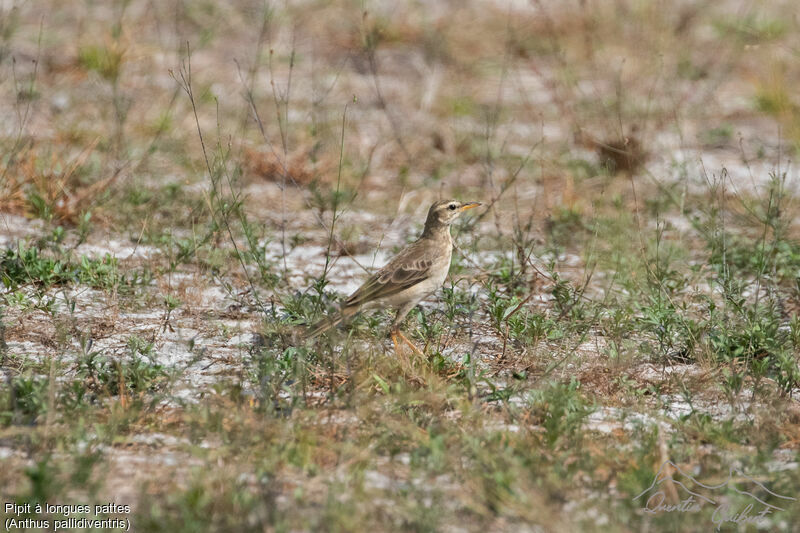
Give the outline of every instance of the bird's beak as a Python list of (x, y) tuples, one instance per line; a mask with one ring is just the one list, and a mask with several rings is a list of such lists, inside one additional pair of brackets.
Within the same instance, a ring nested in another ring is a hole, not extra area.
[(476, 202), (470, 202), (465, 204), (460, 207), (460, 211), (466, 211), (466, 210), (481, 206), (483, 204)]

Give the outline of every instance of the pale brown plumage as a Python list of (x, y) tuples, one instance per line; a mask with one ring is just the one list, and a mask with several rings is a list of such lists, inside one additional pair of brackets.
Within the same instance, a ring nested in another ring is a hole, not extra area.
[(392, 335), (399, 334), (405, 341), (410, 343), (399, 331), (400, 324), (411, 309), (441, 286), (449, 270), (452, 251), (452, 239), (450, 235), (450, 225), (462, 212), (480, 205), (476, 202), (464, 203), (453, 200), (435, 202), (429, 210), (423, 233), (416, 241), (405, 248), (382, 268), (369, 277), (363, 285), (347, 298), (340, 309), (334, 316), (324, 319), (312, 326), (306, 334), (306, 338), (313, 338), (335, 326), (363, 309), (378, 307), (391, 307), (397, 309), (397, 314), (391, 326)]

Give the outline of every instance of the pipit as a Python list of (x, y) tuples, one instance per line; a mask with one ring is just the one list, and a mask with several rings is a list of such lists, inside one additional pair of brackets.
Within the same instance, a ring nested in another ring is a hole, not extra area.
[(336, 314), (312, 325), (305, 337), (311, 339), (330, 329), (362, 310), (377, 308), (395, 308), (397, 312), (390, 329), (396, 352), (398, 348), (398, 336), (416, 352), (422, 353), (400, 330), (400, 325), (408, 313), (422, 300), (434, 292), (443, 284), (450, 267), (453, 244), (449, 226), (465, 211), (482, 205), (476, 202), (463, 203), (455, 200), (437, 201), (430, 207), (422, 234), (416, 241), (409, 245), (383, 267), (368, 278), (364, 284), (349, 296)]

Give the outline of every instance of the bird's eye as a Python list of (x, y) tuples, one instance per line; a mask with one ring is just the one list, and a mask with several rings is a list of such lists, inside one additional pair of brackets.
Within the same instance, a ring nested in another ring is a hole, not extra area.
[(449, 207), (450, 210), (455, 210), (457, 206), (454, 204), (450, 204)]

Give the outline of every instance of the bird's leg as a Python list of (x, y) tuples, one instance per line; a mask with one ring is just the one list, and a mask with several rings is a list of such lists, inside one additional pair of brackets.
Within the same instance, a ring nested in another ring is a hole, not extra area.
[(397, 335), (401, 338), (403, 342), (409, 346), (417, 355), (424, 355), (400, 330), (400, 326), (406, 316), (412, 308), (416, 305), (416, 301), (412, 301), (406, 303), (399, 308), (398, 308), (396, 316), (391, 326), (391, 332), (392, 338), (395, 343), (395, 352), (399, 354), (398, 350)]
[(417, 354), (424, 357), (424, 353), (412, 342), (399, 330), (397, 330), (397, 333), (404, 342)]
[(399, 329), (392, 328), (390, 332), (391, 338), (393, 342), (396, 355), (400, 355), (400, 345), (398, 341), (398, 336), (405, 343), (417, 354), (422, 355), (422, 352), (408, 339), (405, 336)]

